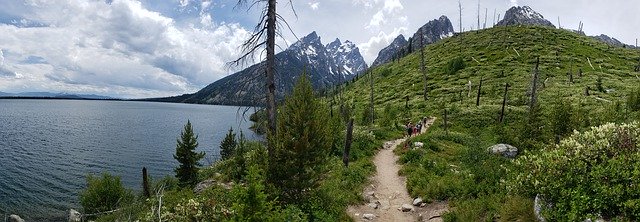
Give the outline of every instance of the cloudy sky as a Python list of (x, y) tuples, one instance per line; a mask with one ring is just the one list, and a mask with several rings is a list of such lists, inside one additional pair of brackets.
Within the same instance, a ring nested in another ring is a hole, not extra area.
[[(0, 0), (0, 92), (27, 92), (38, 91), (99, 94), (124, 98), (137, 98), (175, 95), (194, 92), (210, 83), (239, 70), (239, 68), (227, 68), (226, 63), (240, 56), (239, 47), (256, 24), (259, 10), (236, 6), (236, 0)], [(379, 50), (387, 45), (399, 34), (411, 35), (423, 24), (442, 15), (448, 16), (458, 32), (458, 5), (456, 0), (292, 0), (293, 6), (285, 0), (280, 0), (278, 11), (287, 19), (292, 31), (284, 31), (286, 37), (278, 42), (283, 48), (312, 31), (317, 31), (325, 44), (337, 38), (356, 43), (368, 64), (374, 60)], [(577, 29), (578, 23), (583, 20), (585, 32), (589, 35), (604, 33), (630, 44), (635, 44), (636, 38), (640, 38), (640, 17), (636, 11), (640, 8), (640, 0), (479, 0), (483, 23), (485, 7), (488, 11), (487, 25), (493, 24), (494, 10), (501, 15), (512, 5), (529, 5), (557, 26), (559, 16), (562, 27)], [(477, 26), (477, 0), (463, 0), (463, 25), (465, 29)]]

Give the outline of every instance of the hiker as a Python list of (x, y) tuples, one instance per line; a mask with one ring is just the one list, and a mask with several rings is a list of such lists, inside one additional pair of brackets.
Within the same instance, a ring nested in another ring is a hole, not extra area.
[(408, 137), (411, 137), (412, 133), (413, 129), (412, 131), (413, 126), (412, 128), (412, 123), (410, 122), (408, 122), (407, 126), (406, 124), (406, 129)]
[(423, 117), (422, 122), (423, 127), (425, 124), (426, 126), (427, 118), (427, 117)]
[(422, 132), (423, 131), (421, 131), (423, 126), (422, 123), (419, 122), (416, 126), (417, 130), (417, 132), (418, 134)]

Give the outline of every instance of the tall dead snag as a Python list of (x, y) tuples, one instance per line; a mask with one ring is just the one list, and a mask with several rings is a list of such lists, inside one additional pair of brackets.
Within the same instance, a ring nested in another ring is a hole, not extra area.
[(504, 120), (504, 118), (505, 108), (507, 103), (507, 99), (509, 84), (507, 83), (505, 83), (505, 90), (504, 92), (502, 105), (501, 112), (499, 120), (502, 124)]
[(345, 140), (345, 146), (343, 152), (343, 163), (345, 167), (348, 167), (349, 163), (350, 154), (350, 150), (352, 142), (352, 138), (353, 126), (354, 119), (352, 118), (351, 117), (347, 125), (347, 128)]
[(150, 190), (148, 178), (148, 175), (146, 167), (143, 167), (142, 171), (143, 177), (143, 194), (145, 198), (149, 198), (150, 196)]
[(462, 7), (461, 2), (460, 0), (458, 1), (459, 9), (459, 32), (461, 33), (463, 32), (462, 23)]
[(483, 25), (483, 29), (486, 29), (487, 20), (488, 8), (485, 8), (485, 17)]
[(424, 36), (423, 30), (424, 29), (420, 28), (420, 46), (421, 50), (420, 51), (421, 59), (421, 63), (420, 68), (424, 78), (424, 89), (423, 96), (425, 101), (429, 100), (428, 99), (427, 92), (428, 94), (428, 78), (426, 69), (425, 64), (424, 45), (424, 39), (423, 34)]
[[(267, 136), (276, 134), (276, 98), (275, 94), (276, 90), (275, 79), (275, 39), (277, 31), (277, 18), (283, 19), (276, 11), (277, 0), (238, 0), (237, 6), (249, 5), (249, 9), (261, 3), (266, 2), (261, 14), (260, 20), (254, 29), (253, 33), (246, 42), (242, 45), (243, 55), (239, 58), (231, 63), (237, 65), (246, 64), (248, 60), (254, 58), (255, 53), (261, 53), (264, 47), (266, 52), (265, 81), (265, 92), (268, 129)], [(268, 151), (270, 158), (272, 154), (272, 145), (268, 145)], [(291, 5), (291, 0), (288, 1)]]
[(444, 126), (443, 126), (445, 130), (447, 136), (449, 134), (448, 127), (448, 111), (445, 105), (444, 109), (443, 118), (444, 122)]
[(370, 117), (370, 122), (373, 123), (374, 123), (375, 119), (374, 100), (374, 73), (372, 72), (369, 73), (370, 79)]
[(476, 106), (479, 106), (480, 105), (480, 101), (481, 91), (483, 81), (483, 77), (481, 75), (481, 77), (478, 89), (476, 101)]
[(537, 101), (537, 94), (536, 96), (537, 90), (537, 86), (539, 71), (539, 56), (536, 60), (535, 68), (534, 68), (532, 81), (531, 84), (531, 92), (529, 112), (531, 113), (533, 110)]

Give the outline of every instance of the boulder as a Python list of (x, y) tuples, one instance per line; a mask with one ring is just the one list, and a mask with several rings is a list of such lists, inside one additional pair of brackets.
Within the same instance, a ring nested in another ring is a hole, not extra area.
[(490, 152), (494, 154), (503, 156), (504, 157), (513, 159), (514, 158), (518, 155), (518, 148), (515, 147), (508, 144), (497, 144), (492, 146), (487, 149)]
[(81, 213), (73, 209), (71, 209), (69, 210), (68, 221), (71, 222), (80, 222), (82, 221), (82, 217)]
[(419, 197), (417, 199), (416, 197), (413, 201), (413, 206), (421, 206), (422, 202), (423, 204), (423, 199)]
[(373, 191), (369, 191), (364, 194), (364, 199), (368, 202), (372, 203), (378, 199), (375, 195), (375, 192)]
[(414, 142), (414, 147), (416, 147), (420, 148), (424, 146), (424, 143), (420, 142)]
[(198, 183), (193, 189), (194, 193), (198, 194), (210, 187), (216, 185), (220, 186), (225, 189), (229, 190), (232, 189), (234, 183), (232, 182), (227, 183), (217, 182), (216, 180), (212, 179), (208, 179)]
[(9, 216), (8, 221), (9, 222), (25, 222), (25, 220), (23, 220), (20, 216), (13, 214)]
[(535, 217), (536, 217), (538, 221), (542, 222), (546, 222), (545, 218), (542, 216), (541, 211), (542, 205), (542, 201), (540, 195), (537, 194), (534, 200), (534, 211)]
[(408, 204), (403, 204), (400, 209), (402, 212), (406, 212), (413, 211), (414, 209), (412, 205)]
[(375, 216), (374, 214), (370, 214), (366, 213), (368, 214), (363, 214), (363, 218), (368, 220), (372, 220), (376, 217)]
[(374, 201), (376, 202), (373, 202), (366, 205), (374, 209), (378, 209), (380, 207), (381, 203), (378, 201)]

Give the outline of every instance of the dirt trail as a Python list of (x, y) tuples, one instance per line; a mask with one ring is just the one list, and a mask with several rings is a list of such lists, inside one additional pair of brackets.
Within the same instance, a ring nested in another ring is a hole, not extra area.
[[(392, 152), (396, 147), (404, 142), (405, 138), (385, 142), (382, 150), (378, 152), (374, 159), (374, 163), (377, 170), (375, 175), (372, 179), (372, 184), (365, 188), (364, 194), (367, 204), (356, 206), (350, 206), (347, 213), (356, 221), (436, 221), (440, 220), (440, 215), (447, 210), (447, 203), (434, 203), (421, 207), (413, 206), (413, 210), (406, 212), (402, 212), (401, 208), (403, 204), (412, 205), (413, 199), (409, 195), (406, 189), (406, 178), (397, 174), (400, 169), (400, 165), (396, 163), (399, 158)], [(426, 131), (430, 125), (434, 122), (435, 118), (430, 118), (421, 133)]]

